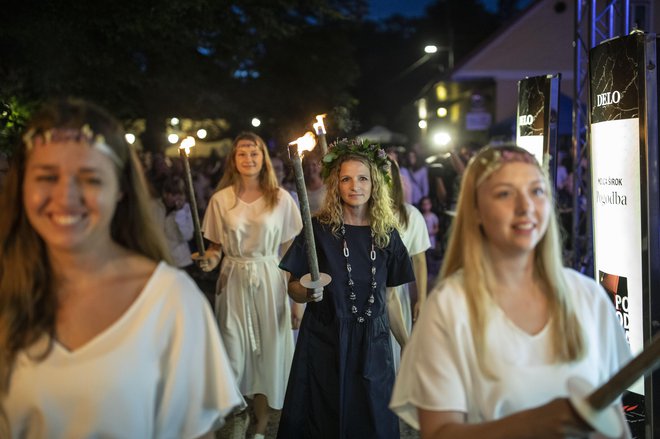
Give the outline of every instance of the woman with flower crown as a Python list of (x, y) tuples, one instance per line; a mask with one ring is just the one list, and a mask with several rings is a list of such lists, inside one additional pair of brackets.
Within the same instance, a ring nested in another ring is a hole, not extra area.
[[(534, 438), (587, 437), (591, 430), (572, 407), (568, 399), (567, 383), (580, 379), (595, 387), (604, 383), (630, 359), (630, 352), (613, 306), (604, 291), (594, 280), (562, 266), (557, 224), (553, 214), (551, 187), (547, 174), (530, 152), (515, 146), (483, 148), (469, 163), (463, 177), (455, 219), (438, 284), (429, 295), (404, 352), (390, 407), (403, 419), (421, 430), (421, 437), (438, 439), (451, 438)], [(620, 407), (615, 416), (625, 425)], [(629, 433), (624, 425), (622, 438)]]
[(280, 439), (314, 438), (399, 438), (398, 419), (387, 407), (394, 380), (394, 373), (389, 324), (386, 307), (386, 287), (404, 284), (414, 280), (410, 259), (396, 229), (397, 222), (389, 194), (389, 164), (385, 152), (377, 145), (365, 141), (343, 139), (332, 144), (323, 160), (323, 174), (327, 187), (324, 203), (313, 219), (313, 229), (320, 271), (329, 274), (333, 280), (324, 288), (308, 291), (298, 280), (309, 271), (304, 236), (299, 235), (280, 263), (280, 267), (290, 273), (289, 294), (298, 303), (308, 303), (301, 325), (278, 433)]
[(154, 227), (145, 180), (135, 152), (129, 147), (120, 124), (99, 107), (80, 100), (63, 100), (46, 106), (33, 115), (14, 160), (0, 202), (0, 421), (0, 438), (68, 439), (73, 438), (178, 438), (211, 437), (229, 411), (245, 404), (236, 385), (210, 306), (188, 274), (168, 264), (169, 257), (162, 232)]

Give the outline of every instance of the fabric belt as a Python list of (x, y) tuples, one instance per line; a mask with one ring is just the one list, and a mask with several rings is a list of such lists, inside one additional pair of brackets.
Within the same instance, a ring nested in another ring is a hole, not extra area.
[(251, 351), (259, 355), (261, 351), (261, 341), (259, 327), (260, 326), (259, 317), (256, 306), (256, 292), (261, 282), (257, 270), (257, 264), (270, 261), (277, 263), (279, 259), (277, 255), (257, 257), (239, 257), (224, 255), (227, 260), (239, 266), (241, 270), (245, 271), (247, 275), (248, 283), (246, 306), (247, 328)]

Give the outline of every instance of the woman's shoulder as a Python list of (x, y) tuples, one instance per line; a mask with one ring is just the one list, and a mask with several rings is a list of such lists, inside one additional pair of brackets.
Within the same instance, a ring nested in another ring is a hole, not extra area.
[(443, 279), (439, 279), (428, 295), (428, 299), (432, 299), (440, 309), (463, 309), (467, 312), (467, 305), (464, 286), (463, 275), (463, 269), (456, 271)]
[(214, 192), (212, 196), (213, 197), (219, 198), (224, 197), (229, 197), (229, 196), (233, 197), (235, 193), (234, 186), (230, 185), (223, 188), (217, 189)]
[(152, 295), (152, 303), (158, 303), (165, 309), (171, 309), (178, 313), (182, 312), (195, 314), (200, 312), (205, 303), (206, 299), (194, 280), (183, 270), (177, 267), (172, 266), (162, 260), (153, 272), (145, 289), (147, 294)]
[(594, 309), (599, 306), (611, 306), (606, 293), (602, 286), (594, 279), (583, 274), (571, 268), (564, 267), (563, 272), (571, 294), (579, 305), (583, 305)]
[(569, 283), (569, 287), (576, 287), (582, 290), (587, 291), (597, 291), (601, 288), (596, 280), (581, 273), (573, 269), (568, 267), (563, 267), (563, 273), (566, 280)]
[(277, 198), (280, 203), (284, 202), (292, 204), (295, 204), (295, 201), (292, 196), (291, 193), (281, 186), (276, 189), (277, 193)]

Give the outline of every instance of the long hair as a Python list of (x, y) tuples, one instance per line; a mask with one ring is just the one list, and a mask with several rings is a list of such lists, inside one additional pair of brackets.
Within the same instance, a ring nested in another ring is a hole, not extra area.
[(55, 333), (57, 302), (53, 273), (44, 242), (31, 225), (26, 215), (22, 194), (26, 164), (30, 154), (26, 141), (30, 135), (45, 135), (55, 128), (80, 131), (91, 130), (95, 135), (103, 136), (104, 142), (110, 149), (107, 153), (115, 156), (115, 167), (123, 197), (117, 204), (111, 223), (111, 237), (118, 244), (156, 261), (170, 259), (162, 233), (154, 227), (146, 184), (137, 156), (124, 139), (124, 133), (119, 123), (102, 109), (88, 102), (69, 99), (54, 102), (43, 107), (36, 113), (28, 124), (23, 142), (17, 150), (7, 177), (7, 183), (0, 197), (0, 398), (7, 392), (11, 373), (17, 354), (46, 335), (48, 342), (40, 358), (44, 358), (49, 354)]
[(232, 186), (236, 195), (234, 208), (238, 202), (238, 195), (242, 187), (242, 181), (241, 176), (237, 169), (235, 156), (237, 152), (237, 146), (241, 140), (248, 140), (254, 142), (263, 155), (263, 165), (258, 177), (260, 187), (264, 194), (266, 205), (268, 210), (272, 210), (277, 204), (279, 191), (279, 185), (270, 158), (266, 145), (262, 138), (256, 134), (251, 132), (242, 132), (234, 139), (231, 152), (226, 159), (225, 170), (216, 190), (219, 191), (227, 187)]
[(337, 236), (343, 223), (343, 206), (339, 188), (339, 175), (342, 163), (351, 160), (358, 161), (369, 167), (372, 184), (371, 196), (368, 201), (368, 209), (371, 228), (374, 232), (376, 245), (380, 248), (385, 248), (389, 243), (391, 230), (398, 228), (398, 222), (393, 210), (388, 185), (382, 172), (376, 168), (372, 162), (362, 155), (347, 154), (338, 159), (336, 164), (325, 180), (327, 191), (324, 201), (316, 216), (321, 223), (329, 225), (333, 233)]
[[(507, 162), (506, 154), (525, 156), (525, 162), (538, 164), (531, 154), (521, 148), (515, 146), (485, 147), (470, 161), (463, 176), (454, 220), (440, 275), (440, 283), (457, 271), (462, 269), (465, 292), (478, 361), (482, 371), (493, 376), (485, 362), (485, 330), (488, 320), (487, 309), (488, 297), (493, 286), (491, 270), (492, 265), (485, 247), (486, 241), (477, 219), (477, 187), (494, 172)], [(563, 270), (558, 224), (554, 212), (551, 212), (547, 230), (537, 245), (534, 252), (534, 273), (544, 286), (544, 292), (548, 299), (551, 326), (552, 348), (555, 361), (563, 362), (577, 360), (583, 356), (586, 348), (583, 334), (572, 303), (566, 277)], [(546, 172), (539, 166), (548, 191), (548, 196), (552, 197), (551, 185)]]
[(403, 230), (407, 229), (409, 222), (409, 216), (405, 204), (402, 184), (399, 167), (396, 161), (391, 159), (388, 159), (390, 163), (390, 171), (392, 179), (391, 191), (390, 192), (395, 213), (399, 219), (400, 225)]

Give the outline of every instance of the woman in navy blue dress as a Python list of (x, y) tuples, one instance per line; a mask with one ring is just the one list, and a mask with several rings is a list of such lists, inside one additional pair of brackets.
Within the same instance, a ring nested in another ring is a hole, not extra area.
[(341, 140), (332, 145), (323, 160), (323, 173), (328, 192), (323, 205), (312, 221), (320, 271), (331, 275), (332, 281), (323, 289), (309, 290), (301, 285), (298, 279), (309, 271), (303, 234), (299, 235), (280, 263), (280, 267), (290, 273), (289, 294), (296, 302), (308, 304), (302, 321), (285, 398), (278, 434), (280, 439), (311, 438), (399, 438), (399, 425), (396, 416), (387, 408), (395, 377), (391, 346), (389, 340), (390, 328), (386, 310), (386, 287), (404, 284), (414, 280), (410, 259), (396, 229), (397, 223), (389, 195), (389, 164), (381, 147), (360, 140)]

